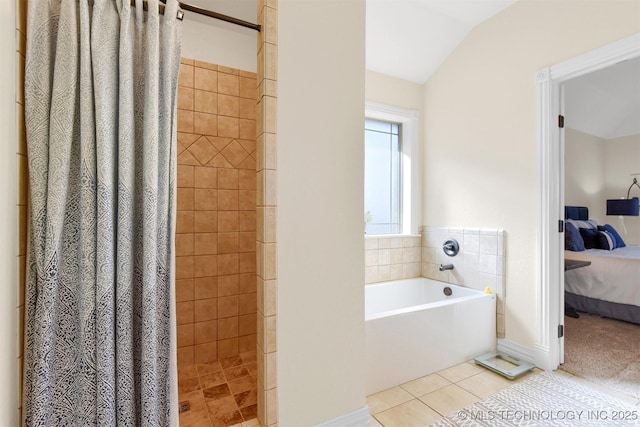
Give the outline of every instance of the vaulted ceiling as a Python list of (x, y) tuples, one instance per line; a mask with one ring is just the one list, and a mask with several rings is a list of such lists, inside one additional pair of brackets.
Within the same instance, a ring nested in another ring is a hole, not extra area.
[[(366, 0), (366, 66), (368, 70), (418, 83), (425, 83), (428, 79), (475, 27), (516, 2), (518, 0)], [(640, 134), (640, 58), (616, 65), (604, 70), (571, 80), (566, 85), (566, 126), (606, 139), (635, 134)], [(257, 22), (256, 0), (185, 0), (185, 2), (252, 22)], [(231, 25), (218, 23), (207, 17), (213, 25)]]
[(514, 3), (516, 0), (366, 0), (366, 69), (418, 83), (424, 83), (439, 66), (469, 33), (477, 25)]

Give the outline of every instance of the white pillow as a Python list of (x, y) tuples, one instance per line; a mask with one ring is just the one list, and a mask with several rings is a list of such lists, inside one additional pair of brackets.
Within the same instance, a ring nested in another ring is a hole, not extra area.
[(616, 249), (615, 242), (615, 238), (607, 231), (599, 231), (598, 233), (597, 240), (598, 248), (610, 251)]
[(597, 229), (598, 223), (594, 220), (578, 220), (568, 219), (565, 221), (571, 223), (578, 229), (582, 228), (593, 229)]

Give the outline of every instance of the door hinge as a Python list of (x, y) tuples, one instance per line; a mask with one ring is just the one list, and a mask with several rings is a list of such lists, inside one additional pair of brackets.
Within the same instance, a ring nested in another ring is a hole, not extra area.
[(558, 232), (562, 233), (563, 231), (564, 233), (564, 221), (562, 220), (558, 220)]
[(562, 325), (558, 325), (558, 338), (562, 338), (564, 335), (564, 326)]
[(563, 115), (559, 115), (558, 118), (558, 127), (560, 128), (564, 128), (564, 117)]

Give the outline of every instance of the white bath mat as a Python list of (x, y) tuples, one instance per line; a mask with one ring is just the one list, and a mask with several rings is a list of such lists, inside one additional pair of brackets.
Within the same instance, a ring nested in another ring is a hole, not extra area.
[(434, 425), (439, 427), (454, 426), (468, 427), (485, 426), (640, 426), (640, 406), (630, 404), (592, 388), (577, 380), (551, 372), (544, 372), (519, 382), (483, 401), (474, 404), (446, 417)]

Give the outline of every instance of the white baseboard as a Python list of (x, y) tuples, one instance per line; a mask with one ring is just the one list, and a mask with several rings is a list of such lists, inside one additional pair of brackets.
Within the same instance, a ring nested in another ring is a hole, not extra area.
[(558, 364), (552, 362), (557, 359), (551, 357), (550, 350), (548, 347), (543, 346), (539, 345), (535, 345), (534, 351), (535, 359), (534, 363), (537, 367), (544, 370), (554, 370), (558, 368)]
[(364, 407), (343, 415), (324, 422), (315, 427), (370, 427), (370, 415), (368, 407), (365, 405)]
[(535, 364), (536, 363), (534, 350), (516, 343), (510, 341), (505, 339), (497, 339), (497, 350), (513, 356), (521, 360)]

